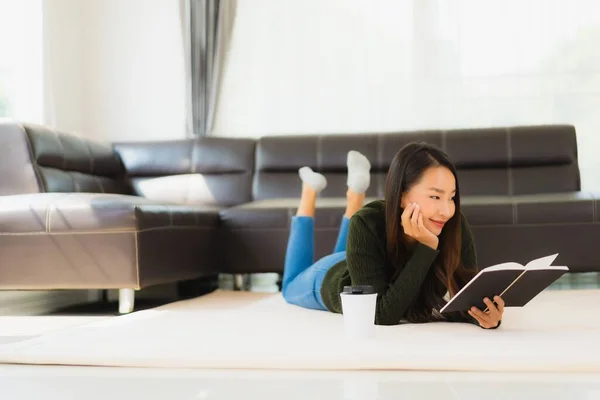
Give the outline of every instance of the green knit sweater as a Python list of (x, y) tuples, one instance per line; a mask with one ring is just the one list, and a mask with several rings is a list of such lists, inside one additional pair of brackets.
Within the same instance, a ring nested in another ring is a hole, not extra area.
[[(417, 297), (431, 267), (440, 252), (420, 243), (415, 245), (405, 266), (393, 281), (389, 279), (386, 249), (385, 201), (379, 200), (367, 204), (353, 215), (350, 222), (346, 250), (347, 258), (333, 266), (325, 276), (321, 289), (322, 299), (328, 310), (338, 313), (342, 312), (340, 293), (345, 285), (372, 285), (378, 294), (375, 321), (377, 325), (398, 325), (413, 302)], [(466, 268), (476, 270), (477, 262), (473, 237), (466, 219), (461, 214), (462, 228), (462, 240), (461, 263)], [(479, 325), (473, 318), (469, 317), (465, 319), (455, 314), (447, 320), (470, 322)]]

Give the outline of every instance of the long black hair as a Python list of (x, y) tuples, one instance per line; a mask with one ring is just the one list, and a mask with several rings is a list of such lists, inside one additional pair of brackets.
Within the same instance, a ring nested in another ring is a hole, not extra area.
[(402, 196), (421, 180), (424, 173), (428, 168), (441, 166), (445, 167), (453, 173), (456, 183), (456, 192), (454, 197), (455, 213), (446, 223), (440, 235), (438, 248), (440, 253), (430, 271), (417, 299), (408, 310), (405, 319), (410, 322), (424, 322), (444, 318), (432, 315), (432, 310), (437, 310), (442, 304), (442, 299), (447, 290), (452, 297), (459, 289), (459, 283), (467, 279), (471, 272), (461, 266), (461, 222), (460, 193), (456, 169), (445, 152), (430, 144), (422, 143), (407, 143), (395, 156), (388, 171), (385, 192), (386, 216), (386, 242), (388, 262), (393, 267), (390, 271), (390, 278), (394, 279), (401, 271), (408, 259), (409, 250), (404, 240), (404, 232), (401, 222), (401, 216), (403, 212), (401, 202)]

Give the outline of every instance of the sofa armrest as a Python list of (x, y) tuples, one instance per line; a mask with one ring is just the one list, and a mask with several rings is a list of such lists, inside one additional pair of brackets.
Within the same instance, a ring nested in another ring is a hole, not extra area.
[(9, 195), (39, 193), (42, 189), (39, 178), (39, 174), (32, 156), (31, 144), (22, 125), (16, 123), (4, 122), (0, 122), (0, 148), (4, 150), (2, 157), (0, 157), (0, 195)]

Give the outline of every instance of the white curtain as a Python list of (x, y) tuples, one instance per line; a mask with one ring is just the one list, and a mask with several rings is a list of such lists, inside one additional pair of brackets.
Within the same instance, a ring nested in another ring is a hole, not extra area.
[(237, 0), (180, 0), (186, 76), (186, 128), (188, 136), (206, 136), (211, 134), (221, 79), (221, 71), (223, 67), (235, 18)]
[(600, 146), (600, 79), (600, 2), (595, 0), (509, 0), (502, 2), (487, 0), (330, 0), (326, 2), (314, 0), (254, 0), (238, 4), (236, 27), (224, 76), (214, 131), (214, 135), (245, 136), (297, 133), (377, 132), (395, 130), (551, 123), (571, 123), (577, 127), (584, 187), (600, 186), (600, 175), (595, 173), (600, 167), (595, 152)]
[(17, 1), (7, 0), (0, 0), (0, 118), (5, 118), (36, 123), (42, 123), (44, 118), (43, 93), (43, 66), (42, 57), (43, 53), (42, 30), (42, 0)]

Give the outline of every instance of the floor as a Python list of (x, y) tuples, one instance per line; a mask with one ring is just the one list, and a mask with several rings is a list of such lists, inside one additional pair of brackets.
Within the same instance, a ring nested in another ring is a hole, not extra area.
[[(88, 399), (143, 399), (147, 400), (162, 399), (176, 400), (191, 399), (215, 400), (240, 398), (266, 400), (271, 399), (322, 398), (333, 399), (487, 399), (571, 399), (600, 400), (600, 374), (563, 374), (407, 372), (390, 371), (386, 372), (340, 372), (225, 371), (172, 370), (150, 369), (0, 365), (0, 391), (2, 399)], [(0, 345), (29, 338), (63, 328), (107, 318), (114, 318), (114, 304), (105, 303), (59, 310), (52, 315), (34, 316), (0, 316)], [(573, 288), (600, 288), (600, 273), (566, 275), (552, 286), (551, 290), (567, 290)], [(252, 290), (274, 290), (259, 280)], [(158, 304), (149, 300), (141, 304), (144, 309)]]
[(15, 400), (36, 399), (53, 400), (84, 399), (89, 400), (104, 399), (185, 400), (200, 399), (215, 400), (236, 399), (259, 400), (280, 399), (376, 400), (419, 399), (499, 399), (556, 400), (560, 399), (579, 400), (600, 399), (600, 377), (591, 375), (547, 374), (507, 374), (411, 372), (276, 372), (165, 370), (64, 367), (48, 367), (38, 368), (11, 366), (0, 366), (0, 386), (3, 398)]

